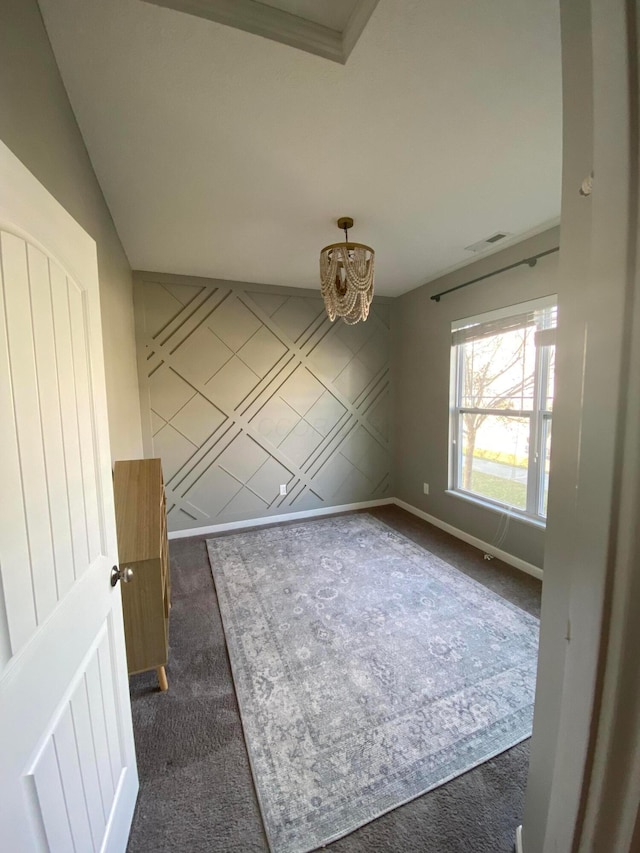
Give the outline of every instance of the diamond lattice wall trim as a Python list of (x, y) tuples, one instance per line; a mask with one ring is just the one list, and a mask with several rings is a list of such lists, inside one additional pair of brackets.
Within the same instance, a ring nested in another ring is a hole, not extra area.
[[(327, 320), (322, 299), (313, 291), (186, 277), (135, 272), (134, 284), (139, 372), (146, 456), (161, 457), (166, 485), (169, 530), (180, 530), (382, 498), (391, 494), (389, 413), (390, 403), (389, 339), (391, 300), (375, 298), (369, 320), (354, 326)], [(280, 496), (280, 484), (287, 484), (287, 496)]]

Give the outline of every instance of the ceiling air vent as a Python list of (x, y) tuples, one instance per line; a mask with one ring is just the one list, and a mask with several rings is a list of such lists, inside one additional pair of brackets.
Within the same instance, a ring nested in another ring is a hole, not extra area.
[(475, 253), (478, 253), (490, 248), (497, 243), (509, 236), (510, 236), (508, 232), (496, 232), (496, 233), (484, 239), (466, 247), (465, 250)]

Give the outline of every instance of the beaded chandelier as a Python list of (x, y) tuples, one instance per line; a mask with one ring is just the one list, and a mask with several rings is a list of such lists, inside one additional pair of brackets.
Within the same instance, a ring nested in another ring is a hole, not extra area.
[(345, 231), (345, 242), (331, 244), (322, 249), (320, 259), (321, 290), (329, 319), (333, 322), (337, 316), (342, 317), (345, 323), (352, 325), (367, 319), (373, 295), (374, 281), (374, 250), (364, 244), (348, 242), (348, 229), (353, 226), (353, 219), (349, 217), (342, 217), (337, 222), (339, 228)]

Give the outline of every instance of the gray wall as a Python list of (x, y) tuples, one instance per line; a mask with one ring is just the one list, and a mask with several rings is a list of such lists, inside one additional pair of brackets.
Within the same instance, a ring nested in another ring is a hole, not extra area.
[[(145, 455), (161, 456), (167, 489), (168, 527), (173, 531), (382, 498), (392, 495), (391, 465), (389, 340), (391, 307), (389, 300), (376, 299), (367, 322), (348, 327), (341, 321), (329, 323), (319, 292), (141, 272), (134, 274), (138, 355)], [(289, 486), (286, 497), (278, 495), (281, 483)]]
[(97, 245), (110, 435), (112, 459), (141, 456), (142, 449), (135, 355), (131, 271), (96, 178), (62, 82), (36, 0), (3, 0), (0, 4), (0, 138), (34, 175), (96, 241)]
[[(431, 295), (559, 244), (559, 228), (554, 228), (405, 294), (396, 301), (392, 356), (397, 405), (395, 411), (395, 472), (397, 497), (455, 527), (539, 567), (543, 563), (544, 530), (513, 518), (506, 521), (502, 513), (486, 509), (448, 494), (448, 465), (451, 321), (557, 292), (558, 253), (542, 258), (533, 269), (526, 266), (496, 276), (445, 297), (438, 303), (430, 300)], [(428, 496), (423, 493), (423, 482), (429, 483), (430, 492)]]

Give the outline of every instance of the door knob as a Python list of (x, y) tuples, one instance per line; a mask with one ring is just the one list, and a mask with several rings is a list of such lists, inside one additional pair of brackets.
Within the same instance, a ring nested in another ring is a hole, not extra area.
[(128, 583), (132, 581), (134, 576), (133, 568), (128, 567), (120, 568), (117, 566), (113, 566), (111, 573), (111, 586), (114, 588), (120, 579), (123, 583)]

